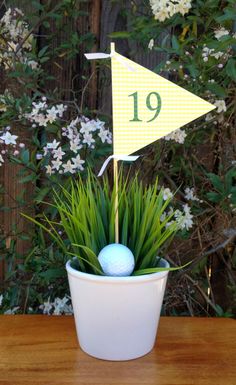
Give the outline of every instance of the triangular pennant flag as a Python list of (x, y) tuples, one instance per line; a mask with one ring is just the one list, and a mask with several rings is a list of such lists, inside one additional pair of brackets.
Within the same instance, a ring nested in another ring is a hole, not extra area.
[(166, 79), (113, 51), (111, 54), (112, 68), (113, 119), (113, 154), (117, 155), (124, 154), (130, 154), (183, 126), (214, 109), (215, 106)]

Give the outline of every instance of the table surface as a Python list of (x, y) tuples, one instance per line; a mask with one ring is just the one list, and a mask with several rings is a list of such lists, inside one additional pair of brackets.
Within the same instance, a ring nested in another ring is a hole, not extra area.
[(156, 344), (152, 352), (141, 358), (132, 361), (118, 362), (102, 361), (86, 355), (78, 346), (73, 317), (69, 316), (17, 315), (13, 316), (1, 315), (0, 320), (0, 385), (73, 385), (192, 385), (236, 385), (236, 321), (232, 319), (216, 318), (161, 317)]

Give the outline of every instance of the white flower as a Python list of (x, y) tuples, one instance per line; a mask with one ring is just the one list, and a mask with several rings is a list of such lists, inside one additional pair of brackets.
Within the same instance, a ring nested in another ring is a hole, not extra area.
[(75, 157), (77, 158), (72, 158), (72, 161), (75, 167), (80, 170), (83, 171), (84, 169), (84, 167), (82, 166), (85, 162), (85, 161), (81, 159), (79, 154)]
[(70, 141), (70, 150), (74, 152), (75, 153), (77, 153), (79, 149), (83, 148), (82, 147), (82, 146), (83, 145), (79, 144), (80, 140), (81, 139), (77, 138), (73, 141)]
[(39, 306), (39, 309), (43, 310), (43, 314), (45, 314), (50, 315), (50, 311), (51, 311), (53, 307), (53, 303), (50, 303), (50, 298), (48, 298), (48, 301), (43, 303), (43, 304)]
[(98, 135), (100, 138), (103, 144), (104, 143), (109, 139), (109, 135), (111, 133), (107, 130), (101, 130)]
[(81, 122), (81, 126), (80, 133), (85, 134), (90, 134), (90, 131), (91, 133), (93, 126), (92, 128), (91, 124), (88, 123), (90, 122)]
[(3, 162), (4, 164), (4, 160), (1, 154), (0, 155), (0, 166), (1, 166)]
[(217, 108), (217, 112), (219, 113), (224, 112), (227, 110), (226, 105), (224, 100), (216, 100), (214, 104)]
[(154, 45), (154, 39), (153, 38), (151, 39), (150, 40), (148, 44), (148, 49), (151, 50), (153, 49)]
[(61, 160), (63, 156), (64, 154), (65, 156), (65, 153), (60, 146), (59, 148), (58, 146), (58, 149), (55, 149), (51, 152), (53, 153), (53, 157), (58, 159)]
[(67, 107), (62, 104), (58, 104), (60, 105), (56, 105), (57, 112), (59, 117), (62, 117), (64, 112), (67, 108)]
[(76, 126), (80, 121), (79, 117), (76, 117), (76, 119), (71, 121), (71, 122), (68, 126), (67, 128), (70, 129), (74, 129)]
[(65, 304), (64, 309), (64, 314), (67, 315), (73, 315), (73, 309), (71, 304)]
[(169, 188), (165, 188), (163, 191), (163, 200), (165, 201), (172, 198), (173, 196), (173, 194)]
[(175, 14), (179, 12), (183, 15), (187, 13), (191, 7), (191, 0), (174, 0), (172, 3), (172, 0), (150, 0), (150, 3), (154, 17), (160, 21), (164, 21), (166, 19), (171, 17)]
[(46, 167), (46, 172), (47, 174), (52, 175), (54, 173), (51, 166), (49, 165), (47, 166)]
[(57, 118), (58, 111), (57, 110), (54, 106), (50, 109), (45, 110), (47, 111), (47, 121), (51, 123), (53, 123)]
[(172, 132), (163, 138), (168, 141), (171, 140), (173, 140), (177, 142), (178, 143), (183, 144), (185, 139), (187, 135), (185, 131), (180, 129), (176, 129), (176, 130)]
[(74, 172), (75, 174), (75, 168), (76, 168), (74, 164), (73, 165), (69, 159), (67, 162), (67, 163), (62, 165), (62, 166), (64, 169), (64, 173), (69, 172), (73, 174)]
[(7, 132), (3, 134), (0, 138), (0, 139), (4, 141), (6, 145), (12, 144), (15, 145), (16, 143), (16, 139), (19, 137), (15, 135), (11, 135), (9, 131), (7, 131)]
[(42, 99), (42, 102), (37, 102), (39, 103), (33, 102), (32, 104), (34, 107), (31, 113), (31, 114), (35, 114), (35, 113), (37, 114), (39, 110), (44, 109), (46, 106), (46, 99), (45, 101), (43, 97)]
[(176, 13), (178, 12), (176, 8), (176, 5), (172, 3), (169, 3), (168, 6), (167, 10), (168, 10), (170, 17), (171, 17)]
[(0, 306), (2, 306), (3, 299), (3, 295), (1, 293), (0, 298)]
[(184, 190), (185, 194), (185, 199), (187, 200), (196, 201), (200, 201), (198, 197), (197, 199), (197, 196), (194, 195), (194, 188), (190, 188), (188, 187)]
[(13, 307), (13, 308), (8, 310), (3, 313), (6, 315), (12, 315), (16, 314), (16, 313), (19, 309), (20, 308), (18, 305), (17, 307)]
[(61, 160), (57, 158), (56, 160), (52, 160), (52, 169), (54, 169), (59, 170), (60, 166), (61, 166), (62, 162)]
[(105, 123), (105, 122), (98, 119), (96, 119), (96, 123), (97, 129), (101, 129), (100, 130), (104, 129)]
[(39, 64), (35, 61), (33, 60), (29, 60), (31, 61), (27, 61), (27, 65), (31, 67), (33, 70), (38, 68)]
[(160, 9), (155, 15), (155, 19), (159, 20), (161, 22), (170, 17), (169, 16), (168, 9), (166, 8), (162, 8), (164, 9)]
[(184, 212), (179, 211), (181, 210), (176, 210), (175, 215), (176, 221), (180, 229), (184, 229), (189, 230), (193, 225), (193, 219), (192, 221), (193, 216), (190, 212), (190, 208), (187, 203), (183, 206)]
[(215, 38), (219, 40), (222, 36), (229, 35), (229, 31), (227, 30), (223, 27), (219, 29), (214, 31)]
[(91, 146), (91, 144), (95, 142), (95, 141), (92, 136), (92, 134), (85, 133), (83, 136), (83, 143), (89, 145), (87, 146)]
[(217, 60), (223, 56), (224, 54), (224, 52), (218, 51), (218, 52), (211, 54), (211, 56), (216, 58)]
[(56, 139), (54, 139), (53, 142), (49, 143), (47, 143), (47, 147), (46, 145), (47, 149), (53, 150), (56, 150), (58, 146), (60, 143), (61, 142), (56, 142)]
[(30, 120), (30, 115), (25, 115), (27, 116), (26, 117), (28, 116), (29, 120), (34, 121), (34, 122), (39, 124), (39, 126), (43, 126), (46, 127), (47, 125), (48, 120), (47, 119), (44, 115), (45, 114), (40, 113), (39, 114), (31, 115), (31, 119)]
[(163, 222), (164, 222), (167, 216), (167, 213), (165, 212), (164, 211), (160, 218), (160, 221)]
[(184, 15), (189, 12), (189, 10), (191, 7), (191, 3), (186, 1), (184, 1), (180, 2), (180, 3), (176, 5), (176, 13), (178, 12), (182, 14), (183, 15)]
[(54, 308), (53, 315), (59, 315), (63, 314), (65, 307), (65, 306), (69, 299), (65, 296), (65, 297), (61, 299), (57, 297), (54, 302), (53, 304)]

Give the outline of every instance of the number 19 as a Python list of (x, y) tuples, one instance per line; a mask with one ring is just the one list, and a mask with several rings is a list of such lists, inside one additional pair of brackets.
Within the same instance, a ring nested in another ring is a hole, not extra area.
[[(153, 117), (149, 120), (146, 122), (150, 122), (156, 119), (160, 112), (161, 108), (161, 99), (160, 95), (156, 92), (151, 92), (147, 95), (146, 100), (146, 104), (147, 108), (151, 111), (155, 111), (155, 113)], [(139, 119), (138, 114), (138, 93), (137, 91), (132, 94), (129, 95), (129, 98), (131, 95), (134, 99), (134, 110), (133, 119), (129, 121), (139, 122), (143, 121)], [(155, 103), (152, 102), (154, 101)]]

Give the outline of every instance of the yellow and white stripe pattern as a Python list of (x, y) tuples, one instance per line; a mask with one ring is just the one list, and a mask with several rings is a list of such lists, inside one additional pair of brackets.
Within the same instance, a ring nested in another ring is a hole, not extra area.
[[(164, 78), (136, 63), (120, 55), (114, 51), (114, 45), (112, 42), (111, 48), (112, 76), (113, 114), (113, 153), (116, 155), (125, 154), (129, 155), (175, 130), (187, 124), (214, 109), (215, 106)], [(157, 93), (161, 99), (161, 108), (159, 114), (154, 120), (150, 121), (155, 115), (155, 108), (158, 102), (156, 96)], [(134, 108), (136, 104), (137, 109), (135, 119), (134, 118)], [(150, 110), (147, 106), (147, 101), (149, 104)], [(150, 93), (149, 100), (146, 99)]]

